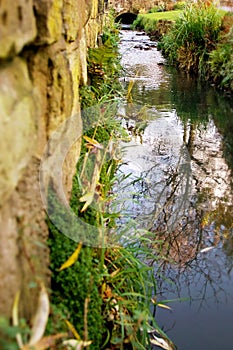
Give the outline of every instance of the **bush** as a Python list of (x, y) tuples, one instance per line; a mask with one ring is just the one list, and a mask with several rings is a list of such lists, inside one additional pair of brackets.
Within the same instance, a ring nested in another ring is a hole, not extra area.
[(152, 19), (148, 18), (147, 17), (142, 15), (138, 15), (138, 16), (134, 22), (133, 23), (132, 28), (134, 29), (138, 28), (139, 29), (144, 29), (147, 33), (150, 32), (154, 31), (156, 29), (157, 23), (158, 21), (156, 19)]
[(174, 4), (174, 10), (181, 10), (185, 9), (186, 3), (185, 1), (178, 1), (178, 2)]
[(161, 12), (165, 11), (165, 5), (158, 5), (160, 6), (156, 6), (152, 8), (148, 11), (148, 13), (152, 13)]
[(204, 2), (199, 2), (196, 4), (191, 4), (187, 5), (181, 15), (176, 21), (170, 32), (164, 36), (161, 42), (161, 46), (165, 55), (167, 56), (171, 63), (175, 63), (180, 67), (189, 72), (194, 72), (203, 75), (205, 74), (208, 66), (207, 62), (209, 58), (209, 54), (215, 47), (217, 38), (221, 28), (222, 17), (217, 8), (213, 5), (207, 6)]
[(215, 83), (220, 87), (224, 89), (233, 91), (233, 27), (230, 32), (225, 36), (224, 41), (218, 44), (215, 50), (210, 53), (210, 58), (209, 62), (211, 75)]

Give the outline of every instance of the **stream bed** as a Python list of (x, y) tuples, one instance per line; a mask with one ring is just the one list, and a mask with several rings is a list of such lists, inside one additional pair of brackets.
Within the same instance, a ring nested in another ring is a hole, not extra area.
[[(175, 344), (178, 350), (212, 350), (233, 349), (233, 247), (233, 183), (232, 179), (233, 163), (233, 102), (209, 85), (198, 82), (195, 78), (168, 66), (156, 46), (145, 33), (128, 30), (121, 30), (120, 49), (124, 71), (122, 82), (128, 89), (128, 102), (119, 107), (119, 113), (122, 118), (131, 140), (122, 144), (124, 150), (121, 171), (126, 177), (117, 190), (120, 195), (119, 208), (124, 218), (124, 224), (130, 226), (133, 221), (139, 230), (147, 230), (155, 234), (154, 248), (159, 246), (164, 259), (158, 264), (155, 256), (157, 287), (156, 295), (159, 300), (173, 300), (168, 302), (171, 310), (159, 308), (154, 312), (158, 323)], [(135, 239), (128, 230), (128, 239)]]

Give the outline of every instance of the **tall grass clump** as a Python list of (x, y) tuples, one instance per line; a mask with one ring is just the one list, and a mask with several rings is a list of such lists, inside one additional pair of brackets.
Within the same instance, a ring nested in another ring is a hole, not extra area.
[(176, 21), (169, 33), (162, 38), (161, 43), (161, 47), (165, 56), (167, 56), (170, 62), (177, 65), (188, 72), (192, 72), (197, 73), (201, 76), (203, 76), (207, 73), (209, 54), (215, 47), (221, 27), (222, 19), (222, 14), (213, 4), (209, 5), (202, 1), (198, 1), (198, 3), (192, 3), (187, 5), (181, 15)]
[(217, 46), (215, 50), (210, 53), (210, 60), (209, 60), (211, 76), (215, 84), (221, 88), (228, 91), (233, 91), (233, 26), (230, 31)]
[[(73, 181), (73, 186), (70, 204), (72, 209), (79, 218), (93, 226), (97, 227), (99, 232), (105, 232), (107, 227), (109, 234), (105, 236), (106, 247), (90, 247), (77, 243), (60, 233), (53, 224), (49, 222), (50, 232), (49, 244), (51, 253), (52, 291), (52, 316), (48, 325), (49, 331), (54, 333), (67, 332), (67, 324), (71, 324), (80, 340), (89, 344), (89, 350), (110, 349), (116, 350), (120, 349), (137, 350), (151, 349), (151, 332), (155, 333), (170, 345), (169, 339), (157, 325), (152, 313), (152, 306), (157, 305), (154, 295), (156, 291), (156, 284), (153, 267), (145, 263), (155, 258), (155, 251), (151, 251), (151, 243), (154, 238), (152, 234), (148, 232), (139, 233), (135, 227), (134, 234), (139, 238), (121, 246), (118, 234), (117, 219), (120, 214), (109, 209), (109, 204), (113, 200), (111, 191), (115, 178), (115, 172), (117, 165), (116, 155), (112, 154), (112, 141), (119, 138), (121, 125), (107, 109), (100, 108), (99, 119), (94, 127), (90, 128), (83, 137), (80, 160), (77, 165), (77, 171)], [(88, 203), (91, 188), (93, 192), (93, 203)], [(106, 157), (106, 151), (110, 146), (112, 157)], [(132, 231), (133, 224), (125, 228), (127, 235), (127, 229)], [(80, 199), (86, 197), (86, 204)]]

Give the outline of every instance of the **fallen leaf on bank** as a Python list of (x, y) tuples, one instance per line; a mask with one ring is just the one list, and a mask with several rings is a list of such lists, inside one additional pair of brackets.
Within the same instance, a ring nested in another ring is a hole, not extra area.
[(72, 323), (67, 320), (65, 320), (66, 323), (68, 327), (78, 341), (81, 341), (81, 337), (80, 336), (73, 325)]
[(68, 339), (70, 340), (63, 341), (62, 345), (65, 346), (65, 349), (70, 350), (81, 350), (84, 348), (82, 347), (86, 347), (90, 345), (91, 345), (92, 341), (80, 341), (76, 339)]
[(88, 192), (79, 199), (80, 202), (85, 202), (85, 203), (82, 209), (81, 208), (81, 212), (84, 212), (88, 207), (89, 206), (90, 206), (94, 198), (94, 196), (95, 192)]
[(29, 344), (34, 346), (43, 336), (47, 323), (49, 315), (49, 299), (48, 294), (45, 287), (43, 283), (41, 283), (41, 288), (39, 296), (38, 305), (38, 306), (33, 322)]
[(84, 139), (86, 139), (84, 140), (88, 142), (88, 144), (93, 146), (99, 149), (103, 149), (103, 147), (99, 142), (94, 139), (91, 138), (87, 136), (83, 136)]
[(62, 338), (67, 337), (68, 334), (66, 333), (60, 333), (58, 334), (44, 337), (41, 339), (36, 343), (32, 345), (28, 344), (22, 347), (21, 350), (44, 350), (51, 349), (51, 347), (55, 346), (57, 341), (58, 340)]
[(162, 338), (158, 338), (160, 337), (153, 336), (153, 339), (150, 339), (150, 342), (154, 345), (161, 347), (162, 349), (169, 350), (174, 350), (174, 347), (171, 346), (168, 341), (167, 341)]
[[(20, 291), (18, 291), (15, 296), (13, 305), (12, 314), (12, 318), (13, 326), (17, 326), (19, 325), (18, 314), (18, 310), (20, 295)], [(19, 333), (17, 333), (16, 336), (16, 340), (18, 345), (20, 349), (23, 347), (23, 343), (21, 334)]]
[(106, 298), (104, 299), (108, 298), (109, 299), (113, 296), (111, 287), (104, 282), (101, 287), (101, 292), (102, 298)]
[(82, 247), (82, 243), (81, 241), (78, 245), (78, 246), (74, 253), (68, 258), (66, 262), (62, 264), (62, 265), (59, 269), (59, 271), (61, 271), (73, 265), (77, 260)]
[(100, 175), (101, 169), (101, 154), (99, 150), (97, 150), (95, 163), (94, 166), (91, 182), (87, 189), (86, 188), (86, 193), (78, 200), (81, 202), (86, 202), (81, 210), (81, 212), (83, 212), (90, 206), (93, 201), (96, 191), (96, 187), (98, 186)]
[(119, 267), (117, 270), (113, 271), (110, 275), (110, 277), (113, 277), (117, 275), (121, 270)]

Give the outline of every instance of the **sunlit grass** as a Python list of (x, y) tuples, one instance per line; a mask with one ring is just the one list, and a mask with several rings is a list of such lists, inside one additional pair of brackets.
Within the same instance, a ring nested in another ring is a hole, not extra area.
[[(175, 10), (171, 11), (157, 12), (145, 14), (139, 14), (136, 19), (133, 23), (132, 27), (133, 29), (138, 28), (140, 28), (144, 30), (149, 33), (153, 32), (158, 29), (160, 22), (165, 23), (163, 22), (171, 23), (175, 22), (181, 15), (183, 11), (181, 10)], [(167, 25), (163, 25), (164, 29)]]
[(139, 17), (147, 18), (145, 19), (153, 21), (156, 20), (168, 20), (175, 21), (180, 15), (183, 11), (181, 10), (173, 10), (173, 11), (155, 12), (156, 13), (140, 14)]

